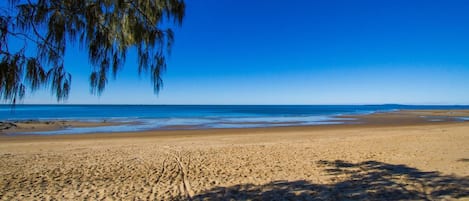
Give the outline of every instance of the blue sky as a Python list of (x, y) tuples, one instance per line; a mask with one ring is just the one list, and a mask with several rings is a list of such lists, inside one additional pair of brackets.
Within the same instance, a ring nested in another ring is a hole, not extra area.
[[(98, 97), (89, 93), (88, 77), (91, 70), (87, 61), (87, 53), (70, 47), (66, 57), (66, 66), (73, 76), (72, 90), (67, 103), (74, 104), (284, 104), (378, 104), (389, 103), (412, 104), (469, 104), (469, 11), (469, 2), (462, 0), (430, 1), (386, 0), (341, 0), (316, 1), (307, 0), (186, 0), (187, 10), (183, 26), (176, 29), (176, 42), (169, 60), (167, 72), (163, 75), (164, 87), (157, 97), (153, 94), (151, 82), (146, 76), (138, 77), (135, 54), (129, 54), (125, 67), (116, 80), (110, 80), (102, 96)], [(48, 91), (40, 91), (26, 97), (24, 103), (57, 103)]]

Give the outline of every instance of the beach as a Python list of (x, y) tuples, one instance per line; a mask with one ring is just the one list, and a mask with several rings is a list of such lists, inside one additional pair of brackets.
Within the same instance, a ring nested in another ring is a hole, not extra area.
[(0, 6), (0, 200), (85, 201), (141, 200), (188, 201), (305, 201), (469, 200), (469, 0), (443, 1), (224, 1), (157, 0), (3, 0)]
[[(455, 121), (452, 117), (469, 116), (468, 110), (435, 111), (404, 111), (369, 115), (358, 117), (358, 124), (230, 129), (166, 130), (135, 132), (40, 136), (36, 135), (0, 135), (0, 200), (459, 200), (469, 200), (469, 121)], [(428, 118), (438, 120), (428, 122)]]

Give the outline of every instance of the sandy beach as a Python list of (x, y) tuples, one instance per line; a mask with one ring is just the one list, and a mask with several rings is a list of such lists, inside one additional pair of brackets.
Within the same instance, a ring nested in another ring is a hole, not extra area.
[(142, 200), (225, 201), (332, 201), (469, 200), (469, 0), (440, 1), (318, 1), (262, 1), (120, 0), (3, 0), (0, 9), (0, 201), (20, 200), (61, 201), (138, 201)]
[[(43, 136), (0, 136), (0, 200), (459, 200), (469, 200), (469, 122), (457, 121), (452, 117), (469, 116), (469, 111), (404, 111), (371, 115), (360, 117), (360, 124), (270, 128), (193, 130), (177, 131), (149, 131), (133, 133), (114, 133)], [(424, 120), (423, 116), (439, 119), (435, 121)]]

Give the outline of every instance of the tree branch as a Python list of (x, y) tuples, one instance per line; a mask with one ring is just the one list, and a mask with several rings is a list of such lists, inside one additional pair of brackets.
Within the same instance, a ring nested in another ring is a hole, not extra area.
[[(58, 56), (60, 55), (56, 50), (60, 48), (56, 47), (48, 41), (40, 34), (35, 25), (32, 21), (28, 24), (30, 24), (36, 36), (44, 42), (54, 54)], [(30, 0), (28, 0), (28, 4), (33, 7), (33, 15), (32, 13), (33, 17), (37, 11), (36, 12), (36, 7), (34, 7), (34, 6)], [(42, 43), (37, 42), (38, 45)]]
[(157, 24), (151, 20), (140, 8), (140, 7), (137, 6), (133, 0), (131, 0), (128, 2), (126, 3), (130, 3), (133, 7), (135, 9), (148, 21), (154, 26)]

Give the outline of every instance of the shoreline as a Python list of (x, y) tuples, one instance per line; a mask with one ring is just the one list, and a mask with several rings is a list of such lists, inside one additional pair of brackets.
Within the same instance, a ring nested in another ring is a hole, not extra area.
[[(236, 123), (247, 127), (220, 128), (200, 127), (196, 127), (189, 125), (182, 125), (154, 128), (150, 128), (151, 124), (147, 129), (123, 131), (93, 131), (93, 128), (97, 129), (101, 128), (116, 127), (114, 130), (118, 130), (118, 126), (131, 126), (146, 125), (140, 121), (128, 121), (124, 122), (118, 121), (109, 121), (105, 120), (99, 121), (56, 120), (26, 120), (6, 121), (0, 122), (0, 137), (37, 136), (87, 135), (96, 135), (119, 134), (123, 135), (131, 133), (166, 133), (181, 132), (186, 134), (202, 132), (213, 132), (228, 131), (239, 132), (252, 130), (252, 131), (269, 129), (291, 129), (338, 128), (352, 126), (362, 126), (366, 127), (381, 126), (393, 126), (412, 125), (465, 122), (469, 120), (469, 110), (397, 110), (399, 111), (379, 112), (375, 112), (370, 114), (352, 115), (339, 115), (331, 116), (332, 119), (323, 124), (320, 123), (309, 125), (283, 125), (284, 122), (273, 122), (267, 126), (251, 127), (252, 122), (240, 123)], [(71, 129), (90, 129), (90, 131), (85, 132), (67, 133), (65, 129)], [(47, 133), (49, 132), (54, 134), (39, 134), (43, 132)]]
[[(452, 110), (448, 111), (444, 110), (423, 111), (419, 110), (409, 110), (405, 111), (379, 112), (371, 114), (352, 116), (340, 116), (346, 119), (354, 118), (353, 123), (337, 124), (310, 125), (292, 126), (275, 126), (247, 128), (213, 128), (191, 129), (158, 129), (138, 131), (116, 132), (98, 132), (90, 133), (58, 134), (47, 135), (39, 134), (0, 134), (0, 142), (5, 141), (54, 140), (65, 140), (72, 139), (76, 140), (99, 139), (109, 139), (142, 138), (179, 138), (213, 136), (234, 135), (245, 135), (261, 133), (303, 132), (308, 131), (314, 132), (329, 131), (336, 131), (354, 129), (371, 129), (376, 128), (389, 129), (403, 127), (434, 126), (456, 125), (466, 123), (466, 121), (458, 121), (456, 117), (464, 117), (469, 116), (469, 110)], [(90, 127), (97, 127), (109, 125), (107, 123), (68, 122), (69, 123), (76, 123), (77, 126)], [(420, 117), (424, 114), (429, 117), (443, 117), (444, 121), (430, 121), (422, 117)], [(31, 129), (30, 131), (34, 132), (39, 130)], [(58, 129), (56, 126), (51, 129)], [(120, 124), (110, 124), (114, 126)]]

